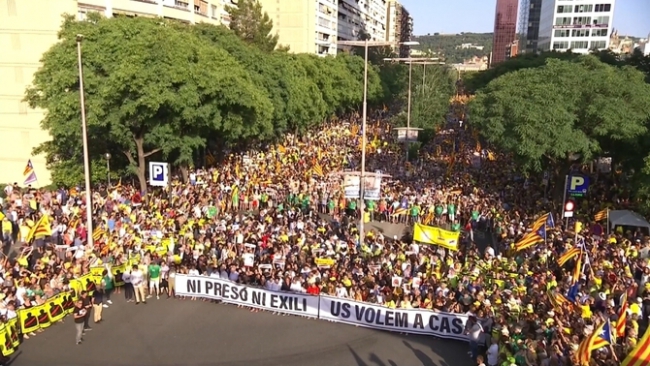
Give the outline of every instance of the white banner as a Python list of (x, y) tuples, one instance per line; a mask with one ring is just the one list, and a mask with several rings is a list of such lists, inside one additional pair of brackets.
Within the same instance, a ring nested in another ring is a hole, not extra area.
[(384, 306), (360, 302), (328, 296), (315, 296), (296, 293), (278, 292), (252, 287), (237, 284), (227, 280), (200, 276), (193, 276), (177, 274), (175, 281), (177, 295), (206, 298), (244, 306), (256, 308), (274, 312), (332, 321), (387, 331), (435, 336), (441, 338), (467, 341), (467, 337), (464, 332), (467, 315), (417, 309), (391, 309)]
[[(371, 177), (364, 177), (365, 184), (364, 185), (364, 198), (367, 200), (380, 200), (381, 196), (381, 177), (369, 176)], [(343, 182), (344, 195), (346, 199), (358, 199), (360, 192), (360, 177), (357, 175), (346, 175)], [(377, 170), (376, 174), (381, 174), (381, 172)]]
[(237, 284), (226, 280), (208, 277), (177, 274), (175, 281), (177, 295), (184, 296), (199, 297), (222, 301), (228, 303), (246, 306), (280, 313), (314, 318), (318, 318), (318, 311), (319, 301), (317, 296), (296, 293), (276, 292)]
[(416, 309), (392, 309), (382, 306), (321, 295), (319, 319), (327, 320), (360, 326), (396, 332), (430, 335), (442, 338), (467, 341), (467, 337), (464, 333), (467, 316), (463, 314), (444, 313), (435, 311)]

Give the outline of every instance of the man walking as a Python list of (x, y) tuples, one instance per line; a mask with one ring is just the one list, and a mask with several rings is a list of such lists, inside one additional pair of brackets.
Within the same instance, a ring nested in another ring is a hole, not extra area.
[(83, 321), (83, 331), (92, 330), (92, 329), (89, 325), (89, 321), (91, 310), (93, 306), (92, 301), (88, 295), (89, 294), (85, 291), (81, 291), (81, 299), (83, 307), (85, 310), (84, 314), (85, 314)]
[(80, 344), (83, 340), (82, 337), (84, 333), (84, 323), (86, 318), (87, 312), (83, 305), (83, 301), (80, 299), (75, 302), (75, 307), (73, 312), (74, 320), (76, 331), (76, 345)]
[(131, 282), (134, 289), (136, 305), (137, 305), (141, 302), (146, 305), (146, 283), (144, 278), (144, 274), (137, 265), (132, 266), (131, 278)]

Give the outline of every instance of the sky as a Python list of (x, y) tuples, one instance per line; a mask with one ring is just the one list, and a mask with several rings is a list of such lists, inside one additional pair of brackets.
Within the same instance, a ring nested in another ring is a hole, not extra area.
[[(423, 35), (429, 33), (449, 33), (472, 32), (484, 33), (493, 31), (496, 0), (400, 0), (414, 19), (414, 35)], [(620, 35), (629, 35), (637, 37), (647, 37), (650, 31), (650, 0), (617, 0), (615, 4), (614, 17), (614, 28), (618, 29)]]

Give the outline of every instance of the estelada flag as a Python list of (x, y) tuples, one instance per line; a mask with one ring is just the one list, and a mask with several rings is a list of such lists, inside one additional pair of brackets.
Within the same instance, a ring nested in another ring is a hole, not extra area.
[(649, 327), (642, 338), (637, 344), (637, 345), (627, 356), (621, 364), (621, 366), (650, 366), (650, 327)]
[(24, 170), (23, 175), (23, 176), (27, 176), (28, 174), (32, 173), (34, 169), (32, 164), (31, 159), (29, 159), (27, 164)]

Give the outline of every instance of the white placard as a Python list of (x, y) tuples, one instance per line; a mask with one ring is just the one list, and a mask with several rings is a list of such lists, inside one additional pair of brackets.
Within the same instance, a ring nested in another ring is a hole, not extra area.
[(198, 276), (176, 274), (176, 294), (182, 296), (201, 297), (249, 307), (287, 314), (314, 318), (318, 318), (318, 311), (319, 301), (317, 296), (296, 293), (276, 292), (237, 284), (227, 280)]

